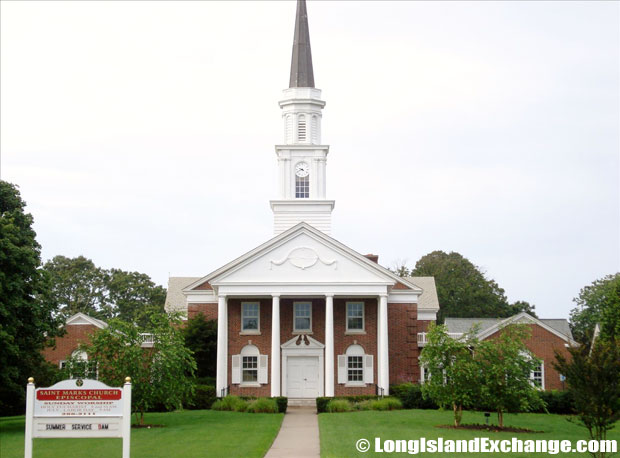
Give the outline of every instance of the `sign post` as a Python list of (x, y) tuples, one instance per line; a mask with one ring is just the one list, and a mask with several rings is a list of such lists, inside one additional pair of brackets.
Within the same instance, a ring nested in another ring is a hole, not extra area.
[(131, 398), (131, 380), (128, 376), (122, 388), (110, 387), (96, 380), (71, 379), (62, 381), (48, 388), (35, 389), (34, 380), (29, 378), (27, 388), (25, 437), (25, 458), (32, 458), (32, 450), (33, 438), (122, 438), (122, 458), (130, 458)]

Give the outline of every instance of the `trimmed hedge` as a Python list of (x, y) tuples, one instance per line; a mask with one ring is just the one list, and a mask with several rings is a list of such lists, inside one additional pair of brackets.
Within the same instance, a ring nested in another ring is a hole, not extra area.
[(404, 409), (436, 409), (439, 407), (432, 400), (423, 398), (420, 384), (406, 383), (389, 386), (391, 395), (399, 399), (402, 403)]
[(546, 410), (541, 409), (537, 412), (546, 412), (556, 414), (562, 414), (567, 415), (575, 413), (573, 397), (569, 391), (561, 391), (553, 390), (551, 391), (542, 391), (540, 394), (546, 406)]
[(189, 404), (188, 403), (187, 409), (192, 410), (201, 410), (210, 409), (217, 398), (216, 399), (215, 387), (207, 385), (197, 385), (195, 388), (195, 393), (193, 398)]
[(287, 409), (288, 399), (287, 397), (276, 397), (270, 399), (274, 399), (277, 404), (279, 413), (286, 413)]

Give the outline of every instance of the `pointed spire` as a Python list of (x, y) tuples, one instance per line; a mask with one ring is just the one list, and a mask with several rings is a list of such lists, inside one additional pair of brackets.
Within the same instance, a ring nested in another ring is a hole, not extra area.
[(305, 0), (298, 0), (297, 7), (293, 47), (289, 87), (314, 87), (314, 81), (309, 32), (306, 4)]

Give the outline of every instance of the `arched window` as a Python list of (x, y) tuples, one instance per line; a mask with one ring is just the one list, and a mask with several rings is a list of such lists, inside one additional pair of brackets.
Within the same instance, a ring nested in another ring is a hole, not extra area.
[(288, 143), (293, 143), (293, 116), (290, 114), (288, 114), (285, 119), (285, 142)]
[(363, 347), (357, 344), (353, 344), (348, 347), (344, 355), (338, 355), (338, 383), (348, 386), (363, 386), (373, 383), (373, 355), (365, 354)]
[(317, 115), (313, 115), (311, 119), (311, 143), (316, 144), (320, 143), (319, 142), (318, 135), (319, 124), (319, 120)]
[(250, 343), (241, 349), (240, 355), (232, 355), (232, 383), (253, 387), (257, 387), (268, 382), (268, 355), (261, 355), (258, 348)]
[(245, 345), (241, 351), (242, 365), (242, 373), (241, 382), (258, 382), (258, 365), (259, 351), (257, 347), (253, 345)]
[(298, 116), (298, 122), (297, 137), (298, 143), (302, 143), (306, 142), (307, 138), (307, 129), (306, 116), (302, 114)]

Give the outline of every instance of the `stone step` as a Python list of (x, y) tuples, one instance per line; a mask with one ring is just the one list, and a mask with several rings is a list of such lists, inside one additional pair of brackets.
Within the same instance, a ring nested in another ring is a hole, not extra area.
[(288, 398), (288, 406), (296, 406), (311, 407), (315, 407), (316, 405), (316, 399), (314, 398)]

